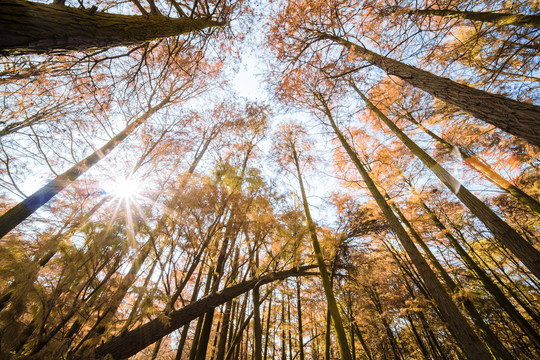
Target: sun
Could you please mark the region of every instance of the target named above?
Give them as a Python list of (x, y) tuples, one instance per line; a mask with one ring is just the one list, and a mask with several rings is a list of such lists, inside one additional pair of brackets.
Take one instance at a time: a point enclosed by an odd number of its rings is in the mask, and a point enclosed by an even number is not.
[(113, 190), (114, 195), (121, 198), (133, 198), (138, 196), (141, 188), (140, 183), (132, 179), (124, 179), (117, 181)]
[(103, 193), (113, 196), (117, 198), (128, 199), (133, 199), (139, 196), (142, 188), (141, 184), (136, 180), (132, 178), (121, 178), (114, 181), (108, 182), (104, 184), (102, 189)]

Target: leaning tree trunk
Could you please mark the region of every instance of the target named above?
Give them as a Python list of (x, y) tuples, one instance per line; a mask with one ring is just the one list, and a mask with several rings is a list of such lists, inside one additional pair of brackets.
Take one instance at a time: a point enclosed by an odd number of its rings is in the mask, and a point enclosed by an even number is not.
[(156, 112), (170, 102), (171, 97), (167, 96), (157, 105), (149, 109), (141, 116), (131, 123), (123, 130), (115, 136), (99, 149), (81, 161), (74, 165), (68, 170), (61, 174), (18, 204), (13, 207), (0, 217), (0, 239), (4, 236), (70, 184), (83, 174), (107, 155), (149, 118)]
[(447, 103), (458, 107), (475, 117), (526, 140), (533, 145), (540, 146), (540, 106), (525, 103), (510, 99), (501, 95), (493, 94), (461, 84), (384, 56), (380, 55), (361, 46), (353, 43), (340, 37), (320, 32), (314, 30), (314, 34), (323, 39), (331, 40), (348, 48), (351, 52), (388, 73), (395, 76)]
[(122, 15), (69, 7), (63, 5), (38, 3), (22, 0), (0, 0), (0, 55), (17, 55), (22, 54), (78, 51), (131, 45), (192, 32), (210, 27), (221, 26), (223, 23), (204, 18), (197, 19), (189, 18), (171, 18), (159, 15)]
[(500, 189), (508, 194), (523, 205), (532, 212), (539, 216), (540, 216), (540, 203), (522, 190), (514, 185), (499, 174), (488, 164), (479, 158), (471, 150), (454, 145), (437, 135), (415, 120), (411, 114), (408, 111), (406, 118), (447, 149), (454, 154), (458, 156), (469, 166), (480, 173), (489, 181)]
[[(492, 351), (496, 354), (498, 359), (512, 360), (513, 357), (501, 342), (497, 336), (484, 321), (481, 315), (472, 301), (466, 298), (460, 299), (463, 306), (469, 315), (473, 323), (481, 333), (486, 343)], [(446, 270), (442, 266), (437, 258), (395, 203), (390, 204), (401, 221), (409, 231), (410, 235), (422, 249), (429, 260), (441, 276), (444, 282), (453, 294), (457, 294), (461, 287), (452, 279)], [(391, 200), (389, 196), (385, 193), (387, 201)]]
[(488, 360), (492, 359), (491, 354), (474, 332), (453, 301), (437, 278), (435, 274), (426, 261), (422, 256), (392, 210), (379, 191), (362, 163), (337, 126), (327, 106), (325, 106), (325, 113), (335, 133), (359, 172), (372, 195), (384, 214), (392, 229), (398, 237), (414, 265), (418, 271), (436, 304), (442, 316), (451, 330), (459, 344), (471, 360), (483, 359)]
[(134, 355), (151, 344), (200, 316), (234, 298), (251, 290), (256, 286), (261, 286), (279, 280), (294, 276), (313, 275), (306, 271), (316, 266), (303, 266), (301, 267), (279, 272), (274, 272), (252, 279), (240, 282), (238, 284), (231, 286), (188, 305), (178, 310), (173, 311), (167, 316), (168, 321), (164, 322), (162, 317), (158, 317), (142, 325), (135, 329), (120, 335), (101, 345), (95, 349), (94, 353), (95, 357), (104, 357), (108, 355), (113, 359), (123, 359)]
[(482, 221), (499, 243), (511, 251), (536, 277), (540, 279), (540, 252), (520, 235), (494, 212), (484, 203), (473, 194), (429, 155), (415, 143), (385, 115), (353, 84), (351, 84), (369, 107), (420, 160), (457, 196), (478, 219)]
[(498, 25), (513, 25), (540, 29), (540, 15), (530, 15), (506, 13), (483, 12), (448, 10), (438, 9), (419, 9), (417, 10), (408, 11), (407, 13), (413, 15), (422, 15), (437, 16), (451, 18), (463, 19), (477, 21), (492, 23)]
[[(437, 216), (424, 202), (419, 196), (417, 196), (421, 206), (436, 226), (445, 236), (461, 258), (467, 267), (484, 286), (489, 293), (493, 296), (502, 309), (506, 311), (508, 315), (529, 338), (536, 348), (540, 349), (540, 336), (538, 333), (513, 305), (503, 292), (489, 277), (485, 272), (471, 257), (452, 234), (442, 223)], [(408, 184), (415, 195), (419, 195), (409, 182)]]

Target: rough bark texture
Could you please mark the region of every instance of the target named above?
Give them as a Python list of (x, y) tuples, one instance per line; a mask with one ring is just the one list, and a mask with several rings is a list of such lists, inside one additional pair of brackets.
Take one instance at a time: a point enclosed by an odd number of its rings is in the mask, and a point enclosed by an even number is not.
[(253, 289), (256, 286), (260, 286), (275, 281), (284, 279), (288, 277), (306, 275), (306, 271), (316, 266), (303, 266), (303, 267), (272, 273), (253, 279), (241, 282), (186, 306), (181, 309), (171, 312), (165, 319), (159, 317), (129, 332), (114, 338), (95, 349), (94, 354), (96, 358), (101, 358), (108, 355), (113, 359), (123, 359), (132, 356), (161, 338), (169, 334), (180, 327), (234, 298)]
[(375, 53), (359, 45), (355, 44), (340, 37), (319, 32), (315, 32), (320, 38), (334, 41), (344, 46), (363, 59), (390, 74), (398, 77), (416, 87), (449, 104), (456, 106), (475, 117), (510, 133), (526, 140), (533, 145), (540, 146), (540, 106), (525, 103), (510, 99), (501, 95), (493, 94), (458, 83), (449, 79), (438, 76), (431, 73)]
[(447, 10), (427, 9), (420, 9), (409, 12), (409, 14), (420, 15), (429, 15), (471, 20), (492, 23), (498, 25), (512, 25), (536, 28), (540, 28), (540, 15), (528, 15), (504, 13), (482, 12)]
[(169, 37), (200, 30), (209, 27), (224, 25), (222, 23), (208, 19), (174, 18), (158, 15), (122, 15), (75, 8), (54, 4), (49, 5), (21, 0), (0, 0), (0, 54), (8, 55), (76, 51), (130, 45), (161, 38)]
[(479, 220), (483, 222), (500, 244), (510, 250), (536, 277), (540, 279), (540, 252), (530, 243), (522, 237), (483, 202), (475, 196), (428, 154), (415, 143), (385, 115), (366, 97), (354, 85), (352, 85), (368, 106), (417, 157), (456, 195)]
[(409, 257), (421, 276), (432, 297), (435, 301), (440, 312), (459, 344), (471, 360), (478, 360), (480, 359), (491, 360), (492, 356), (471, 328), (426, 261), (422, 256), (392, 210), (379, 191), (358, 157), (341, 132), (327, 109), (327, 115), (334, 131), (347, 153), (355, 165), (372, 195), (384, 214), (392, 229), (398, 237)]

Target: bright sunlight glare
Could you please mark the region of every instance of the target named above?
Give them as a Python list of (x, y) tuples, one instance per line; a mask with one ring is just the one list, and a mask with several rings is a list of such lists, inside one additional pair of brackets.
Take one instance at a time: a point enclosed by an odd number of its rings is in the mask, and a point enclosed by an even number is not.
[(118, 179), (115, 181), (104, 185), (104, 189), (107, 194), (110, 194), (116, 197), (123, 198), (133, 198), (139, 195), (140, 190), (141, 186), (139, 182), (133, 179)]

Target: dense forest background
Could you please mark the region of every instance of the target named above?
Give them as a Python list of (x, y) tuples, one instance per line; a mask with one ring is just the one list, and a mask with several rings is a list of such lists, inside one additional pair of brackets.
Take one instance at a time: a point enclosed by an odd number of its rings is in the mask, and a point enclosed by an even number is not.
[(540, 3), (536, 1), (256, 0), (57, 0), (53, 3), (0, 0), (0, 359), (322, 359), (540, 359), (540, 161)]

